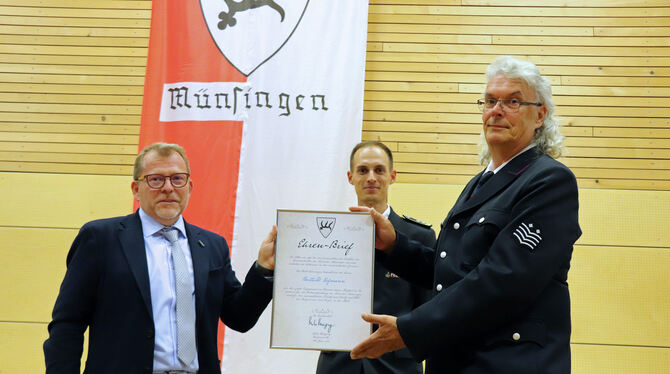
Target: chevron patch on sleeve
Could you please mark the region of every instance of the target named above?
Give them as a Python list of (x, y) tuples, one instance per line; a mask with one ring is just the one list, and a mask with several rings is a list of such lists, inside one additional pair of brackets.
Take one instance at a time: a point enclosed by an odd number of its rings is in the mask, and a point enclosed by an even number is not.
[(530, 248), (530, 250), (534, 250), (537, 245), (539, 244), (542, 239), (540, 230), (535, 228), (533, 224), (521, 223), (517, 229), (515, 230), (513, 234), (519, 242), (519, 244), (524, 245)]

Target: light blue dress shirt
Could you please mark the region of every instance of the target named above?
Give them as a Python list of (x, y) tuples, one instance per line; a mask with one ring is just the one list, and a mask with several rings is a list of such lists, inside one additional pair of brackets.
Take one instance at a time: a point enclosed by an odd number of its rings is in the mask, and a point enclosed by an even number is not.
[[(150, 284), (152, 310), (155, 329), (155, 339), (153, 371), (185, 370), (197, 372), (199, 366), (197, 354), (192, 363), (187, 367), (182, 366), (177, 357), (176, 293), (174, 271), (171, 253), (172, 248), (168, 240), (159, 232), (164, 226), (146, 213), (140, 207), (139, 211), (144, 239)], [(181, 215), (177, 222), (172, 226), (178, 230), (178, 243), (185, 256), (191, 278), (191, 289), (195, 312), (195, 296), (193, 286), (193, 264), (185, 229), (183, 217)]]

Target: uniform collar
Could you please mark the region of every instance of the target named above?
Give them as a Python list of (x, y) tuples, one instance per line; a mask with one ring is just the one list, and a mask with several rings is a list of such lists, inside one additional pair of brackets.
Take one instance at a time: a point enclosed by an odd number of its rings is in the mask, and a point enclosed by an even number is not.
[(497, 167), (498, 168), (493, 169), (493, 161), (491, 160), (488, 165), (484, 172), (491, 171), (495, 174), (499, 171), (506, 165), (510, 162), (515, 158), (526, 151), (536, 146), (536, 144), (535, 143), (531, 143), (526, 147), (516, 154), (511, 158)]

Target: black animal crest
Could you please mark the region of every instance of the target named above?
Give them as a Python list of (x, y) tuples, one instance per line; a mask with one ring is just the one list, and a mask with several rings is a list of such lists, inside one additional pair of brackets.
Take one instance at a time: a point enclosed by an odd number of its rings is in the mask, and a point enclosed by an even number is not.
[(327, 229), (332, 230), (334, 222), (335, 221), (326, 222), (328, 221), (323, 221), (319, 223), (319, 225), (318, 229), (320, 230)]
[(284, 19), (285, 13), (282, 7), (272, 0), (243, 0), (239, 2), (235, 2), (234, 0), (224, 0), (228, 8), (228, 12), (223, 11), (219, 15), (221, 22), (218, 23), (218, 29), (223, 30), (228, 26), (234, 27), (237, 21), (234, 17), (235, 13), (246, 11), (252, 9), (258, 8), (262, 6), (268, 6), (277, 11), (281, 17), (281, 23)]

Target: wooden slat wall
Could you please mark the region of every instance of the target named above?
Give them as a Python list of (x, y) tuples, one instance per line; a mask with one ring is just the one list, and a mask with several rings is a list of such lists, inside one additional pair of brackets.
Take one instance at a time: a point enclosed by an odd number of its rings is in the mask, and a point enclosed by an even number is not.
[(481, 169), (476, 156), (481, 130), (481, 117), (474, 103), (484, 90), (484, 69), (496, 56), (506, 54), (533, 61), (551, 81), (558, 113), (563, 119), (567, 151), (562, 161), (577, 174), (580, 187), (652, 190), (670, 190), (670, 15), (670, 2), (663, 0), (616, 1), (608, 0), (581, 1), (573, 0), (528, 1), (490, 0), (417, 1), (401, 0), (372, 0), (369, 12), (363, 139), (384, 141), (395, 151), (399, 179), (404, 182), (462, 184)]
[(44, 373), (42, 345), (47, 336), (47, 325), (65, 268), (65, 255), (81, 224), (92, 219), (127, 214), (133, 209), (129, 177), (137, 150), (152, 1), (46, 0), (0, 0), (0, 191), (6, 196), (0, 215), (0, 262), (4, 270), (0, 275), (0, 373)]
[(0, 170), (28, 172), (129, 175), (137, 148), (150, 20), (151, 1), (0, 0)]
[[(391, 203), (398, 210), (439, 225), (464, 183), (482, 167), (476, 164), (481, 120), (474, 103), (483, 89), (485, 67), (498, 54), (512, 54), (536, 62), (552, 82), (559, 113), (564, 119), (568, 153), (561, 159), (579, 175), (583, 237), (576, 247), (570, 276), (573, 298), (573, 373), (667, 373), (670, 366), (668, 283), (670, 240), (667, 229), (670, 207), (670, 4), (667, 0), (570, 0), (558, 1), (520, 0), (444, 1), (370, 0), (363, 139), (382, 139), (394, 149), (400, 180), (391, 189)], [(128, 213), (132, 209), (129, 177), (137, 148), (151, 9), (150, 0), (0, 0), (0, 195), (6, 196), (0, 216), (0, 265), (9, 271), (0, 272), (0, 338), (0, 373), (44, 372), (41, 346), (62, 275), (67, 250), (79, 227), (88, 220)]]

